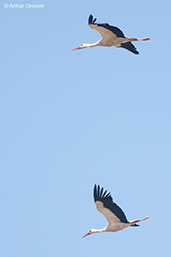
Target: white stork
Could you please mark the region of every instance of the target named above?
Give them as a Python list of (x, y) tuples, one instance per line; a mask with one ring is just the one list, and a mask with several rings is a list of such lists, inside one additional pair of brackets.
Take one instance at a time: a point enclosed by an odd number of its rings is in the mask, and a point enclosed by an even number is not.
[(139, 54), (135, 47), (131, 42), (132, 41), (143, 41), (151, 39), (147, 37), (145, 38), (126, 38), (123, 33), (119, 28), (112, 26), (106, 23), (96, 23), (96, 17), (94, 20), (92, 15), (90, 15), (88, 21), (90, 28), (97, 30), (101, 35), (102, 37), (103, 38), (98, 41), (94, 43), (90, 44), (84, 43), (79, 46), (75, 48), (71, 49), (71, 51), (80, 49), (93, 47), (98, 46), (112, 46), (121, 47), (126, 49), (130, 51), (135, 54)]
[(106, 218), (109, 224), (104, 228), (100, 229), (91, 229), (88, 233), (83, 236), (82, 237), (82, 238), (89, 235), (94, 233), (105, 232), (115, 232), (121, 230), (130, 226), (140, 226), (135, 223), (148, 219), (150, 217), (146, 217), (142, 219), (132, 220), (133, 221), (128, 221), (124, 213), (121, 208), (114, 203), (110, 193), (107, 193), (107, 189), (104, 193), (102, 187), (101, 190), (99, 184), (97, 188), (96, 184), (94, 187), (94, 200), (97, 208), (99, 212), (101, 212)]

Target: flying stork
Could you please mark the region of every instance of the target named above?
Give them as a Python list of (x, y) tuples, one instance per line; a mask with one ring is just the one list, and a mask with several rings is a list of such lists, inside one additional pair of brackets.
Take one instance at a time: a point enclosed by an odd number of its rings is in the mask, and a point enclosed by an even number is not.
[(97, 30), (101, 35), (102, 37), (103, 38), (98, 41), (94, 43), (90, 44), (84, 43), (79, 46), (75, 48), (71, 49), (71, 51), (80, 49), (93, 47), (98, 46), (112, 46), (121, 47), (126, 49), (130, 51), (135, 54), (139, 54), (135, 47), (131, 42), (132, 41), (143, 41), (151, 39), (149, 37), (143, 38), (126, 38), (123, 33), (119, 28), (112, 26), (106, 23), (96, 23), (96, 18), (94, 19), (92, 15), (90, 15), (88, 20), (88, 24), (90, 27), (91, 28)]
[(148, 219), (150, 217), (146, 217), (142, 219), (132, 220), (133, 221), (128, 221), (124, 213), (120, 207), (115, 203), (113, 201), (112, 197), (110, 193), (107, 193), (107, 190), (104, 192), (102, 187), (101, 189), (99, 185), (97, 187), (95, 184), (94, 189), (94, 200), (97, 208), (99, 212), (101, 212), (106, 218), (109, 224), (104, 228), (100, 229), (91, 229), (88, 233), (81, 237), (83, 238), (89, 235), (94, 233), (105, 232), (114, 232), (119, 231), (130, 226), (139, 226), (137, 223), (144, 220)]

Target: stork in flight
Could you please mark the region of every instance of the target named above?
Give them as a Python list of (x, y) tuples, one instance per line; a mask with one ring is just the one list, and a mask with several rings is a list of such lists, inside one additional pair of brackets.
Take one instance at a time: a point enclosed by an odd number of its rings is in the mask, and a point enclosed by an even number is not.
[(90, 15), (88, 21), (90, 28), (97, 30), (101, 35), (102, 37), (103, 38), (98, 41), (94, 43), (90, 44), (84, 43), (79, 46), (75, 48), (71, 49), (71, 51), (80, 49), (93, 47), (98, 46), (112, 46), (121, 47), (126, 49), (130, 51), (135, 54), (139, 54), (135, 47), (131, 42), (132, 41), (143, 41), (151, 39), (147, 37), (145, 38), (126, 38), (123, 33), (119, 28), (112, 26), (106, 23), (96, 23), (96, 18), (94, 19), (92, 15)]
[(103, 190), (103, 188), (100, 188), (99, 184), (97, 188), (96, 184), (94, 187), (94, 200), (97, 208), (99, 212), (101, 212), (106, 218), (109, 224), (104, 228), (100, 229), (91, 229), (88, 233), (83, 236), (82, 237), (82, 238), (94, 233), (105, 232), (114, 232), (119, 231), (130, 226), (140, 226), (136, 224), (139, 222), (147, 219), (150, 217), (146, 217), (142, 219), (132, 220), (133, 221), (128, 221), (124, 213), (121, 208), (114, 203), (110, 193), (107, 193), (107, 189), (104, 193)]

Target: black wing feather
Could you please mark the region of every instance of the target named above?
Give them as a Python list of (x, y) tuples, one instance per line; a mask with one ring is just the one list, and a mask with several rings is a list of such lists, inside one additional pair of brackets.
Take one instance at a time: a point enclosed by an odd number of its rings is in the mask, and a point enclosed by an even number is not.
[(90, 14), (88, 21), (89, 26), (91, 24), (92, 24), (103, 27), (108, 30), (112, 31), (117, 37), (120, 37), (125, 38), (124, 33), (118, 28), (114, 26), (112, 26), (107, 23), (94, 23), (96, 22), (96, 18), (94, 19), (93, 20), (93, 15)]
[(121, 47), (124, 48), (134, 53), (135, 54), (139, 54), (139, 53), (136, 49), (134, 45), (130, 42), (125, 43), (121, 44), (120, 48)]
[(119, 218), (121, 222), (126, 223), (128, 223), (128, 221), (124, 213), (121, 208), (114, 203), (112, 197), (110, 193), (109, 192), (106, 196), (107, 190), (103, 193), (103, 189), (102, 187), (100, 191), (100, 187), (98, 184), (98, 188), (95, 184), (94, 189), (94, 199), (95, 203), (97, 201), (101, 201), (103, 203), (104, 207), (110, 209), (110, 211), (111, 211)]
[(117, 37), (125, 38), (125, 37), (122, 31), (118, 28), (114, 26), (109, 25), (108, 23), (103, 23), (105, 24), (102, 23), (100, 24), (96, 24), (99, 26), (103, 27), (108, 30), (112, 31)]
[(93, 15), (90, 14), (88, 21), (89, 26), (91, 24), (97, 24), (95, 23), (97, 19), (95, 19), (97, 18), (93, 19)]

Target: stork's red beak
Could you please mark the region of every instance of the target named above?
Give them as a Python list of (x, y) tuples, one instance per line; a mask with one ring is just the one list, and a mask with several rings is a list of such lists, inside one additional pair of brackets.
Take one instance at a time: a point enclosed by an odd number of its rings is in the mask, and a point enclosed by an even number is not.
[(88, 234), (87, 232), (84, 236), (80, 237), (83, 238), (91, 234), (89, 231)]
[(79, 46), (77, 47), (70, 50), (71, 51), (78, 50), (82, 48)]

